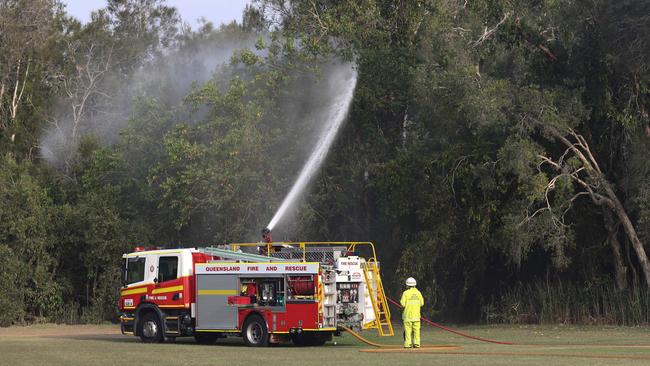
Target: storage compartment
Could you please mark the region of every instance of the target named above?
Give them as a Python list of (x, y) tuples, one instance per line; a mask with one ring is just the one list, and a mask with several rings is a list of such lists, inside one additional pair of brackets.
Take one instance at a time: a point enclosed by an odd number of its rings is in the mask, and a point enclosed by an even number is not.
[(288, 276), (287, 280), (290, 296), (294, 297), (295, 296), (305, 297), (306, 296), (313, 296), (315, 292), (314, 277), (313, 275), (306, 275), (302, 276)]
[(284, 282), (283, 278), (243, 277), (240, 278), (241, 290), (241, 296), (235, 296), (238, 297), (247, 297), (250, 301), (246, 304), (256, 304), (260, 306), (284, 306), (285, 301), (284, 286)]
[(251, 304), (251, 297), (247, 296), (232, 296), (228, 297), (228, 304), (233, 305), (246, 305)]

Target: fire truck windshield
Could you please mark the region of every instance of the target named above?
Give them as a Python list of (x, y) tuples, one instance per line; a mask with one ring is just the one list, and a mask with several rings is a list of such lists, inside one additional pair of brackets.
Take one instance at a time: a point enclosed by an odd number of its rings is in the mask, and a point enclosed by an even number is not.
[(136, 257), (134, 258), (128, 258), (126, 262), (125, 272), (125, 285), (137, 282), (143, 281), (145, 272), (145, 257)]

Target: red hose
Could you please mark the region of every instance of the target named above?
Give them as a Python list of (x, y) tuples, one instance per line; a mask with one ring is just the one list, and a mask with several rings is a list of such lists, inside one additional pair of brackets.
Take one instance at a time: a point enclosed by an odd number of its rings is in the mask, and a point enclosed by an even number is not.
[[(466, 334), (461, 332), (441, 325), (430, 320), (425, 317), (421, 317), (421, 320), (435, 327), (454, 334), (467, 338), (480, 341), (485, 342), (504, 345), (512, 345), (515, 343), (493, 340), (479, 337)], [(392, 299), (388, 297), (386, 297), (390, 303), (401, 309), (403, 308), (399, 303)]]

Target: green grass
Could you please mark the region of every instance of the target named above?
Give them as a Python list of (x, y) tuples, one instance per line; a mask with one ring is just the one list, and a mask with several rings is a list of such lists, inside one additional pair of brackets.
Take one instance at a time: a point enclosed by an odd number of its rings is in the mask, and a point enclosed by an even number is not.
[[(331, 342), (322, 347), (299, 348), (290, 346), (280, 346), (258, 349), (244, 347), (239, 338), (224, 340), (217, 345), (210, 346), (198, 345), (189, 339), (180, 339), (174, 344), (142, 344), (136, 338), (115, 334), (115, 326), (86, 326), (78, 327), (45, 325), (36, 327), (0, 329), (0, 365), (123, 365), (142, 364), (165, 365), (312, 365), (410, 365), (650, 365), (650, 333), (647, 328), (548, 326), (502, 326), (464, 327), (460, 330), (479, 336), (534, 345), (524, 346), (495, 345), (477, 342), (427, 327), (423, 329), (423, 344), (450, 344), (462, 346), (455, 354), (413, 353), (375, 354), (358, 352), (369, 347), (359, 343), (350, 336), (335, 337), (336, 345)], [(366, 331), (362, 334), (375, 342), (401, 344), (401, 337), (383, 338), (376, 336), (374, 331)], [(613, 345), (646, 344), (646, 348), (617, 348)], [(643, 357), (637, 360), (603, 358), (612, 357)], [(401, 330), (396, 328), (396, 334), (401, 334)]]

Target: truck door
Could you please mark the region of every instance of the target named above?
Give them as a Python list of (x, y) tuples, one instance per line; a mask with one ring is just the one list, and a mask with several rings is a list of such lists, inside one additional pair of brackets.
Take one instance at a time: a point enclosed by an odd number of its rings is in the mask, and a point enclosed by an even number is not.
[(158, 259), (156, 255), (146, 255), (145, 270), (144, 281), (150, 283), (154, 283), (155, 280), (157, 276), (157, 273)]
[(161, 306), (170, 307), (183, 305), (183, 300), (182, 296), (184, 288), (182, 278), (180, 278), (180, 261), (179, 255), (173, 254), (161, 255), (157, 256), (156, 274), (155, 281), (156, 284), (151, 293), (155, 302)]

